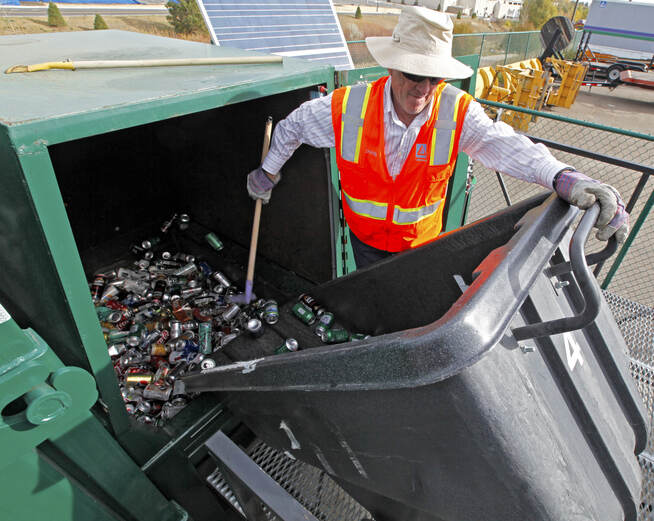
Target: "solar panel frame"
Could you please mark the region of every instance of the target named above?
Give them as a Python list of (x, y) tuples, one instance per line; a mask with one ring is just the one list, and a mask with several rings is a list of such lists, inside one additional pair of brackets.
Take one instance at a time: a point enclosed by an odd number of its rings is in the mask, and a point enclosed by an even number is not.
[(354, 68), (347, 44), (331, 0), (196, 0), (210, 33), (212, 42), (217, 45), (221, 45), (326, 63), (334, 66), (336, 70), (350, 70)]

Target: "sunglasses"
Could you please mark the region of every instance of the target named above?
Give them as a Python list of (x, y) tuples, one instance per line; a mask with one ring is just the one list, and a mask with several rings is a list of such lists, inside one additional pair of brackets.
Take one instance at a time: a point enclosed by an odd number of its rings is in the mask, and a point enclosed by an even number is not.
[(408, 80), (417, 83), (423, 82), (425, 80), (429, 80), (431, 85), (436, 85), (442, 81), (442, 78), (422, 76), (411, 74), (400, 71), (403, 76)]

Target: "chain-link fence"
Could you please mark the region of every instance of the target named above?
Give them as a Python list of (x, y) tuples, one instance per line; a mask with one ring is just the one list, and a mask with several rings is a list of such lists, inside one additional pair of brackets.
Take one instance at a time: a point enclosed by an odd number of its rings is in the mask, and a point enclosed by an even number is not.
[[(468, 34), (455, 34), (453, 38), (453, 56), (480, 55), (480, 67), (500, 65), (504, 65), (540, 56), (543, 50), (539, 31), (518, 32), (482, 33)], [(368, 51), (364, 40), (356, 40), (346, 42), (356, 68), (375, 66), (376, 63)], [(581, 39), (582, 31), (576, 31), (574, 39), (564, 52), (570, 54), (569, 58), (573, 57)]]

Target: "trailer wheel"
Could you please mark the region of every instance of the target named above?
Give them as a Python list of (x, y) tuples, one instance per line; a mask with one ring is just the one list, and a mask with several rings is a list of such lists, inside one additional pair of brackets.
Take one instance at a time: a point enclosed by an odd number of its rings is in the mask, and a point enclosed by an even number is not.
[(619, 82), (620, 78), (620, 73), (622, 72), (623, 68), (622, 66), (618, 65), (611, 65), (607, 70), (607, 77), (610, 82), (614, 83)]

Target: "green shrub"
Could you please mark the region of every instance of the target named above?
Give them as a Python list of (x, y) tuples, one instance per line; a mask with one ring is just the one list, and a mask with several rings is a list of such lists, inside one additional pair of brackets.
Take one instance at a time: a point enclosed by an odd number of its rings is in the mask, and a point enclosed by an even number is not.
[(459, 21), (462, 17), (461, 12), (460, 10), (457, 14), (456, 19), (459, 19)]
[(360, 6), (357, 6), (355, 13), (355, 17), (356, 19), (360, 19), (362, 18), (362, 14)]
[(476, 12), (474, 12), (471, 14), (471, 18), (474, 19), (478, 16), (477, 15)]
[(108, 27), (105, 21), (101, 15), (96, 13), (94, 21), (94, 30), (101, 30), (108, 29)]
[(48, 6), (48, 25), (52, 27), (63, 27), (67, 25), (59, 9), (55, 3), (50, 2)]
[(200, 11), (195, 0), (179, 0), (177, 3), (170, 0), (166, 3), (169, 13), (167, 17), (168, 22), (172, 25), (175, 32), (179, 34), (189, 34), (195, 32), (206, 32), (206, 28)]

